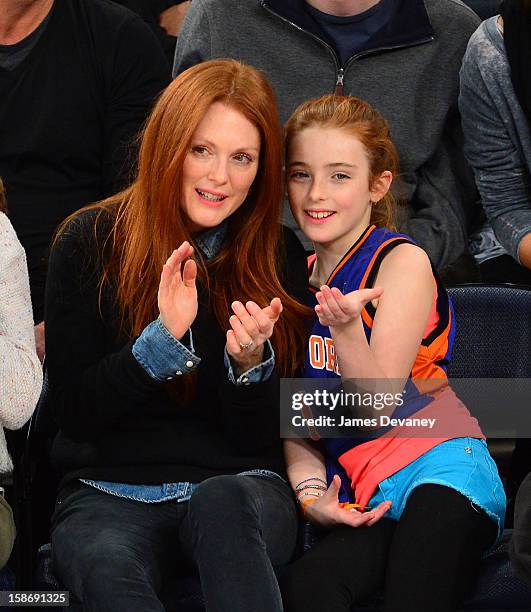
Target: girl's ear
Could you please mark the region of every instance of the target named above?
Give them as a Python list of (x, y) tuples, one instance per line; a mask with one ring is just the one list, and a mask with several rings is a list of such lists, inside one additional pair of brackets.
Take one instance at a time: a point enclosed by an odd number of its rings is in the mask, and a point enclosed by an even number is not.
[(370, 190), (371, 196), (371, 201), (375, 203), (379, 201), (386, 195), (390, 188), (393, 178), (393, 174), (389, 171), (384, 171), (380, 176), (375, 179), (372, 186)]

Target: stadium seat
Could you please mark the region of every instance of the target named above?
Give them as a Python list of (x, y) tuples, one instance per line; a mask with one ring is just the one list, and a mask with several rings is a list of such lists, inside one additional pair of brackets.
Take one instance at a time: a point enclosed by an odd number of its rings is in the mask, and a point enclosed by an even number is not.
[(455, 287), (448, 289), (453, 304), (456, 321), (456, 333), (453, 353), (447, 376), (458, 378), (531, 378), (531, 288), (513, 285), (492, 285), (470, 284)]

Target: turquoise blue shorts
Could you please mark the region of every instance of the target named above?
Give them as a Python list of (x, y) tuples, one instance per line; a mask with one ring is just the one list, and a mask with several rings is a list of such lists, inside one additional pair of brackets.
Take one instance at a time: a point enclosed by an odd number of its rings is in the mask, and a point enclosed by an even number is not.
[(498, 538), (503, 530), (506, 505), (506, 498), (496, 465), (490, 455), (485, 441), (473, 438), (456, 438), (439, 444), (408, 465), (380, 483), (368, 506), (373, 507), (386, 500), (391, 500), (393, 504), (385, 517), (398, 520), (402, 514), (408, 499), (415, 488), (424, 484), (439, 484), (456, 490), (466, 497), (495, 521), (498, 527)]

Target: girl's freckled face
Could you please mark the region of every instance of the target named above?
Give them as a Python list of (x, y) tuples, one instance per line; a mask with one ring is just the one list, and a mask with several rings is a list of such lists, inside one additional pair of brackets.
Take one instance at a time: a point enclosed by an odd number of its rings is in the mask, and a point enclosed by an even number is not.
[(338, 128), (308, 127), (297, 133), (290, 144), (288, 159), (288, 194), (293, 214), (304, 233), (315, 243), (327, 243), (345, 241), (345, 251), (350, 247), (353, 230), (360, 229), (360, 233), (369, 224), (371, 212), (371, 191), (369, 187), (369, 160), (364, 147), (357, 137)]

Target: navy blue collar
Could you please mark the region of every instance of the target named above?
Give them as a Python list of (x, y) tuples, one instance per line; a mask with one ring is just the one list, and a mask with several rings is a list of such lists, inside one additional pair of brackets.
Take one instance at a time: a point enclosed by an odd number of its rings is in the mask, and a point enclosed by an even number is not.
[[(371, 40), (369, 45), (364, 51), (374, 50), (397, 46), (408, 46), (417, 44), (421, 42), (425, 42), (434, 37), (434, 32), (423, 0), (395, 0), (399, 5), (396, 10), (395, 15), (382, 30), (377, 33)], [(261, 0), (261, 5), (297, 26), (323, 40), (323, 34), (316, 22), (305, 9), (305, 0)]]

